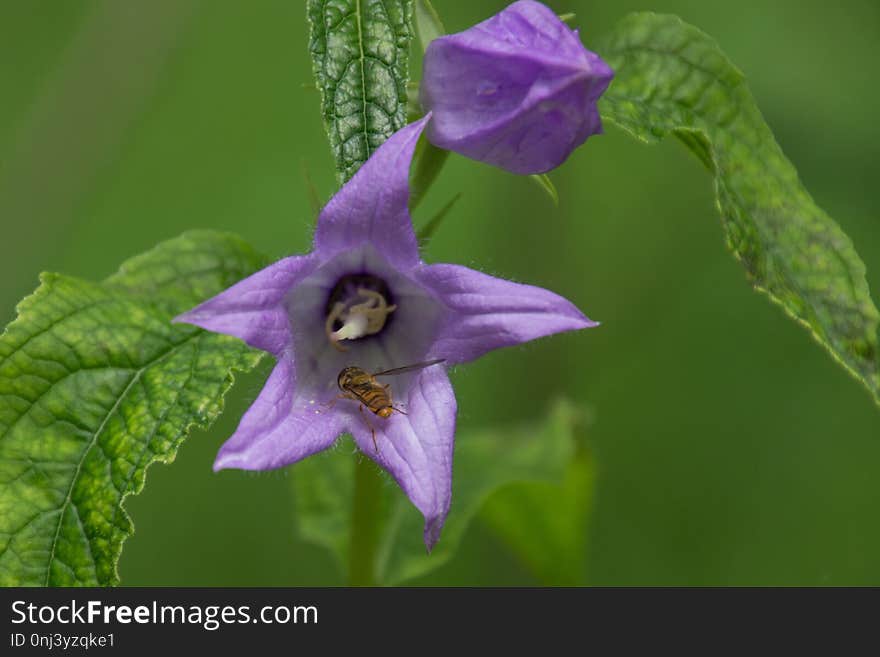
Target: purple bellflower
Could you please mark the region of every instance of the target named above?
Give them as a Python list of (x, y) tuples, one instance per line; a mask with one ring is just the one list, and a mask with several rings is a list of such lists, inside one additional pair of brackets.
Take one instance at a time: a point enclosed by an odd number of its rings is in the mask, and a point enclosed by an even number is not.
[(592, 134), (602, 133), (601, 122), (596, 103), (611, 81), (614, 72), (600, 57), (583, 46), (577, 33), (562, 22), (550, 8), (532, 0), (519, 0), (494, 16), (462, 32), (437, 38), (430, 43), (424, 55), (420, 99), (425, 110), (434, 113), (425, 135), (437, 146), (518, 174), (543, 173), (559, 165)]
[[(424, 539), (429, 551), (437, 540), (450, 505), (456, 401), (445, 367), (474, 359), (491, 350), (552, 334), (596, 325), (567, 300), (541, 288), (505, 281), (458, 265), (422, 263), (408, 208), (408, 174), (415, 146), (429, 116), (397, 132), (377, 150), (346, 185), (328, 203), (319, 216), (311, 254), (283, 258), (175, 319), (216, 332), (232, 335), (275, 356), (277, 362), (261, 393), (244, 415), (236, 431), (220, 448), (213, 469), (265, 470), (288, 465), (331, 446), (342, 433), (351, 433), (359, 449), (387, 470), (425, 517)], [(353, 399), (339, 399), (337, 376), (350, 365), (370, 373), (431, 360), (443, 358), (446, 362), (385, 380), (398, 412), (379, 418)]]

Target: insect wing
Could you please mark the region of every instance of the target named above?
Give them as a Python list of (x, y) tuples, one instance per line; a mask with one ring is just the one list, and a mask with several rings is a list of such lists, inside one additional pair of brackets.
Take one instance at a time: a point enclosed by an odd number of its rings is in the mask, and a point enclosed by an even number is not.
[(406, 366), (386, 370), (374, 373), (373, 376), (384, 376), (399, 375), (405, 373), (422, 369), (445, 361), (445, 359), (433, 359), (435, 360), (426, 361)]

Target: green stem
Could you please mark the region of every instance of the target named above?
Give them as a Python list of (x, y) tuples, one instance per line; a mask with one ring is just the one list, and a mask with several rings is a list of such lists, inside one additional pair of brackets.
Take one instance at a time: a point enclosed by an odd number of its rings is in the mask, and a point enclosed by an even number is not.
[(353, 494), (351, 536), (349, 563), (349, 585), (354, 586), (376, 586), (374, 567), (378, 543), (382, 479), (369, 459), (361, 457), (357, 461), (355, 467), (355, 482)]

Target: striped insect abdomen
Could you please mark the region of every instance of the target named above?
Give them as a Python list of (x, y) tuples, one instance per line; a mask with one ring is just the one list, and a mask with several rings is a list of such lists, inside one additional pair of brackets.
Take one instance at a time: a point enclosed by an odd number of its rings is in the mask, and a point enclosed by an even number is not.
[(372, 382), (351, 387), (350, 390), (370, 411), (377, 415), (386, 415), (381, 411), (391, 407), (391, 401), (387, 392), (381, 385)]

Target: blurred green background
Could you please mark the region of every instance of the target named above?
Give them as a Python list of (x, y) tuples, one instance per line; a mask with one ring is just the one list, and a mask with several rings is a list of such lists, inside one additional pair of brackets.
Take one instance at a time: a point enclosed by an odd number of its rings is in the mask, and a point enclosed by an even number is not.
[[(464, 196), (424, 254), (429, 261), (455, 261), (563, 293), (603, 326), (496, 353), (454, 372), (462, 428), (530, 419), (563, 393), (590, 409), (589, 440), (598, 473), (587, 551), (571, 557), (585, 565), (585, 583), (607, 585), (773, 585), (880, 584), (880, 413), (864, 390), (801, 330), (746, 284), (741, 267), (725, 250), (706, 172), (673, 140), (656, 147), (641, 146), (611, 127), (552, 175), (563, 200), (556, 210), (536, 187), (502, 172), (453, 156), (417, 217), (423, 220), (459, 190)], [(121, 261), (191, 227), (234, 231), (274, 257), (308, 250), (310, 214), (304, 167), (325, 199), (334, 191), (334, 176), (312, 85), (303, 0), (132, 0), (0, 0), (0, 319), (12, 320), (16, 301), (36, 287), (38, 271), (53, 270), (95, 279), (111, 274)], [(631, 9), (675, 13), (713, 35), (748, 78), (765, 116), (812, 194), (851, 236), (867, 265), (870, 288), (880, 292), (880, 95), (873, 72), (880, 49), (880, 5), (874, 0), (745, 0), (735, 3), (712, 0), (556, 0), (555, 10), (574, 13), (587, 46)], [(126, 585), (316, 585), (344, 583), (327, 554), (296, 539), (289, 470), (258, 474), (210, 470), (214, 455), (260, 387), (266, 370), (239, 379), (223, 419), (207, 432), (193, 432), (173, 465), (151, 467), (143, 494), (125, 501), (137, 528), (124, 547), (119, 573)], [(455, 559), (416, 584), (540, 584), (486, 526), (476, 522)], [(504, 7), (504, 2), (434, 0), (450, 31), (459, 31)], [(518, 404), (510, 390), (532, 389), (534, 406)]]

